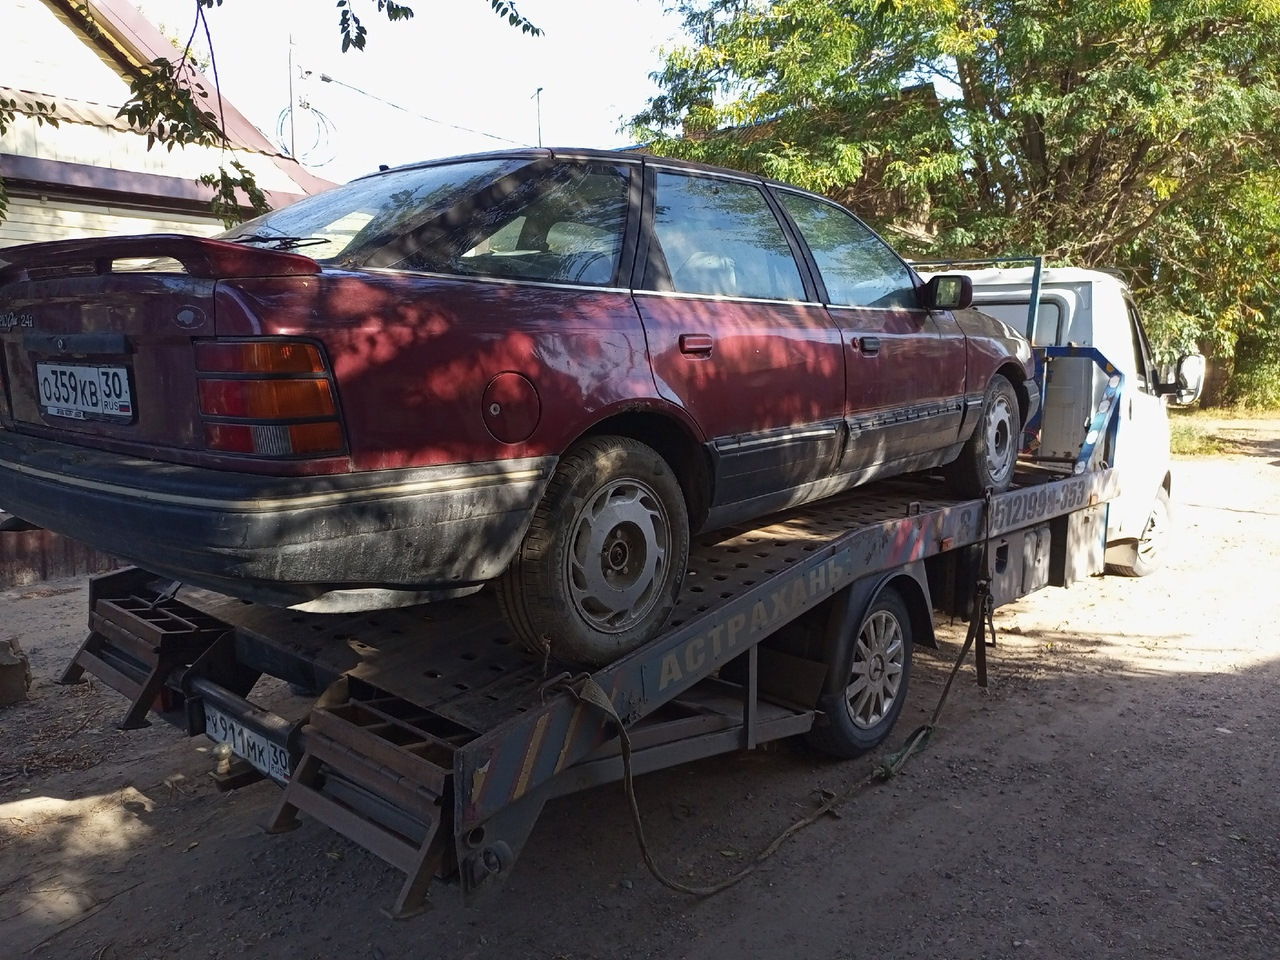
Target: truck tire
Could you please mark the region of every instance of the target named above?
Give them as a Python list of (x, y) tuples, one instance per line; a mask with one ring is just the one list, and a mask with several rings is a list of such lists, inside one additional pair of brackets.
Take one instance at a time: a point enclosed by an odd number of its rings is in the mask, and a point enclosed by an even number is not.
[(818, 708), (825, 716), (825, 722), (812, 728), (807, 735), (809, 742), (820, 751), (842, 758), (853, 758), (876, 747), (886, 738), (900, 714), (908, 692), (913, 648), (913, 634), (910, 613), (900, 593), (891, 586), (883, 589), (867, 610), (858, 629), (847, 634), (845, 642), (852, 645), (852, 656), (839, 657), (837, 662), (852, 664), (849, 682), (842, 691), (819, 698)]
[(1153, 574), (1161, 567), (1172, 529), (1172, 509), (1168, 491), (1161, 487), (1157, 492), (1150, 514), (1138, 543), (1133, 564), (1111, 563), (1107, 565), (1108, 571), (1122, 576), (1143, 577)]
[(1021, 433), (1021, 414), (1016, 392), (1006, 377), (996, 373), (989, 383), (974, 432), (964, 445), (958, 458), (943, 469), (949, 484), (958, 496), (969, 498), (982, 497), (988, 487), (998, 494), (1006, 491), (1012, 483)]
[(601, 436), (582, 441), (562, 458), (512, 563), (496, 584), (500, 610), (515, 633), (530, 650), (588, 666), (604, 666), (657, 636), (671, 612), (686, 571), (690, 529), (683, 492), (668, 463), (653, 449), (629, 437)]

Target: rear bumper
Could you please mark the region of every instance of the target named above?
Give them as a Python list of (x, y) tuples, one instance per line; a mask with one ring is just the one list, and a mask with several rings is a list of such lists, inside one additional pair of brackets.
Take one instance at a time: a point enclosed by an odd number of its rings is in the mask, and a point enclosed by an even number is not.
[(163, 576), (247, 599), (335, 612), (395, 605), (469, 592), (500, 574), (512, 558), (557, 461), (550, 457), (316, 477), (265, 477), (140, 459), (0, 430), (0, 484), (6, 509), (25, 520), (89, 544)]

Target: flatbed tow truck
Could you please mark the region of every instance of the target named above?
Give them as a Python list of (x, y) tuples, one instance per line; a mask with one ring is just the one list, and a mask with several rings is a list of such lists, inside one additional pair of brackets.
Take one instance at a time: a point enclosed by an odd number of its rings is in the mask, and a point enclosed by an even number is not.
[[(390, 914), (405, 917), (423, 906), (432, 878), (457, 878), (467, 902), (502, 885), (548, 799), (624, 777), (623, 725), (631, 774), (638, 774), (807, 732), (830, 722), (824, 708), (844, 699), (854, 647), (871, 605), (888, 589), (902, 599), (916, 644), (933, 645), (933, 611), (969, 617), (1048, 585), (1064, 586), (1102, 570), (1107, 501), (1118, 493), (1120, 478), (1093, 454), (1106, 437), (1124, 378), (1116, 374), (1098, 406), (1075, 464), (1021, 463), (1013, 489), (984, 499), (956, 500), (939, 480), (919, 476), (877, 483), (748, 525), (704, 535), (692, 545), (684, 588), (665, 632), (635, 652), (589, 675), (525, 651), (506, 631), (490, 592), (420, 607), (347, 615), (304, 614), (183, 587), (134, 567), (93, 578), (90, 588), (89, 636), (61, 679), (69, 683), (91, 674), (131, 700), (122, 727), (146, 726), (150, 713), (225, 745), (217, 779), (227, 789), (268, 777), (284, 788), (267, 830), (288, 830), (302, 811), (386, 860), (407, 875)], [(306, 717), (290, 721), (251, 702), (254, 686), (264, 674), (319, 694)], [(980, 683), (985, 681), (984, 641), (974, 648)]]

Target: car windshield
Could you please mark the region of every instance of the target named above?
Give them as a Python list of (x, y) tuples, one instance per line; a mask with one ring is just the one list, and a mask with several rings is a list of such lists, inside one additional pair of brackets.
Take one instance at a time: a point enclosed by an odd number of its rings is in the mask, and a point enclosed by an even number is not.
[(220, 239), (292, 250), (296, 249), (320, 261), (358, 262), (387, 238), (403, 235), (462, 198), (529, 163), (531, 159), (509, 157), (402, 169), (364, 178), (302, 200), (235, 227), (220, 235)]

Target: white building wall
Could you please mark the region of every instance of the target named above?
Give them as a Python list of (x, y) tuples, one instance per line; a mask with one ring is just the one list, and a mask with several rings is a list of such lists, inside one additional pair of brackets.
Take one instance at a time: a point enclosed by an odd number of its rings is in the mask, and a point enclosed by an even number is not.
[(23, 90), (102, 103), (125, 103), (129, 94), (129, 85), (96, 54), (80, 36), (59, 19), (41, 0), (3, 0), (4, 25), (0, 32), (0, 85)]
[(209, 216), (139, 210), (120, 206), (87, 203), (54, 196), (38, 198), (10, 197), (7, 217), (0, 224), (0, 247), (23, 243), (78, 238), (163, 232), (211, 236), (222, 231), (223, 226)]

